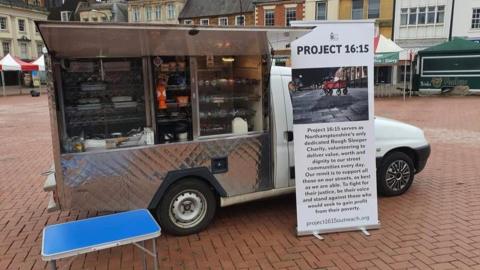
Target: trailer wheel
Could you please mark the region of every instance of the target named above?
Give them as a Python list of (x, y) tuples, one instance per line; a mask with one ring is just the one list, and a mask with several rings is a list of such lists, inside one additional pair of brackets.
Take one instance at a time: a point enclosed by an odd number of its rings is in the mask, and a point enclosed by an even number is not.
[(406, 154), (401, 152), (393, 152), (386, 156), (383, 161), (380, 168), (378, 168), (377, 182), (378, 184), (378, 190), (381, 195), (388, 196), (395, 196), (400, 195), (406, 192), (410, 187), (414, 179), (414, 167), (412, 159)]
[(188, 178), (180, 180), (170, 186), (162, 198), (159, 205), (156, 210), (157, 218), (163, 231), (175, 235), (186, 235), (199, 232), (208, 226), (215, 214), (217, 205), (215, 193), (208, 184), (200, 180)]
[(343, 94), (346, 95), (348, 94), (348, 90), (346, 86), (343, 90)]
[(337, 96), (341, 96), (342, 92), (340, 88), (339, 88), (336, 90)]

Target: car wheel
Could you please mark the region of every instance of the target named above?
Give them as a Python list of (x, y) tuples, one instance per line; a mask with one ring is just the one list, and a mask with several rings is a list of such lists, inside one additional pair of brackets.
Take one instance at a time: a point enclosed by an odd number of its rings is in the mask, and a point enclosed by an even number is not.
[(400, 152), (393, 152), (384, 158), (382, 162), (381, 166), (378, 171), (377, 180), (378, 186), (378, 190), (381, 195), (388, 196), (395, 196), (400, 195), (407, 191), (410, 187), (413, 181), (414, 177), (414, 167), (412, 159), (404, 153)]
[(202, 181), (195, 179), (184, 179), (178, 181), (168, 188), (161, 201), (159, 206), (156, 211), (157, 218), (163, 231), (175, 235), (186, 235), (196, 233), (206, 228), (213, 218), (217, 207), (216, 197), (214, 192), (209, 185)]

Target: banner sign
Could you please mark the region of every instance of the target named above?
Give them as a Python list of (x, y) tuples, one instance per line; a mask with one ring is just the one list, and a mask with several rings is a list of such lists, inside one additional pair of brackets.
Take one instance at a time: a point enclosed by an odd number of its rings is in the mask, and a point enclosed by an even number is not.
[(388, 53), (376, 53), (374, 57), (374, 64), (378, 65), (382, 64), (387, 65), (394, 65), (398, 63), (399, 59), (399, 52), (390, 52)]
[(370, 20), (365, 22), (330, 22), (321, 23), (311, 32), (291, 43), (293, 85), (291, 93), (294, 123), (294, 141), (297, 212), (297, 231), (299, 235), (355, 230), (363, 230), (379, 227), (377, 203), (374, 125), (373, 103), (374, 25)]

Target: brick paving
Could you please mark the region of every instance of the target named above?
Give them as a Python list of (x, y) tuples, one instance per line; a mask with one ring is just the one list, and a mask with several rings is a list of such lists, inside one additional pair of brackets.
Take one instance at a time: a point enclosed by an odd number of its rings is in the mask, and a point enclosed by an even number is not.
[[(369, 238), (358, 232), (326, 234), (324, 242), (309, 236), (298, 238), (294, 235), (295, 223), (295, 204), (294, 195), (220, 209), (212, 226), (202, 233), (185, 237), (162, 236), (158, 241), (161, 269), (408, 269), (480, 269), (480, 190), (478, 186), (480, 157), (480, 97), (416, 97), (404, 102), (400, 99), (376, 99), (376, 114), (412, 123), (423, 128), (432, 144), (432, 155), (426, 168), (416, 179), (409, 192), (399, 197), (379, 199), (379, 209), (382, 228), (371, 232)], [(47, 194), (42, 191), (44, 178), (39, 174), (49, 169), (51, 162), (51, 145), (46, 97), (14, 96), (0, 99), (0, 269), (45, 269), (46, 265), (40, 258), (41, 229), (46, 225), (98, 214), (70, 211), (47, 213), (45, 209), (48, 201)], [(64, 260), (59, 263), (60, 269), (141, 269), (141, 254), (130, 245), (77, 257), (72, 261)]]

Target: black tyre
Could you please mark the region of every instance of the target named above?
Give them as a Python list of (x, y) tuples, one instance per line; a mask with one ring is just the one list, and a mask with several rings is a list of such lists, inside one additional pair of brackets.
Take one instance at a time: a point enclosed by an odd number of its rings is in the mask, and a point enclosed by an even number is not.
[(377, 180), (378, 190), (379, 194), (386, 196), (395, 196), (400, 195), (406, 192), (410, 187), (414, 179), (414, 174), (415, 170), (412, 159), (406, 154), (401, 152), (394, 152), (389, 154), (384, 158), (380, 167), (377, 171)]
[(209, 185), (200, 180), (194, 179), (184, 179), (178, 181), (168, 188), (161, 200), (159, 205), (156, 210), (157, 218), (163, 231), (173, 235), (186, 235), (196, 233), (201, 231), (207, 227), (215, 215), (217, 204), (216, 195)]
[(343, 90), (343, 94), (346, 95), (348, 94), (348, 88), (344, 88)]
[(337, 96), (341, 96), (342, 92), (340, 88), (339, 87), (336, 91)]

